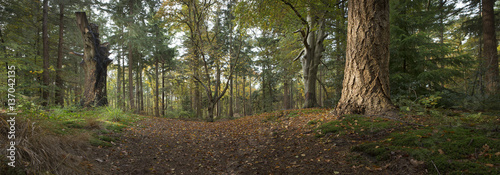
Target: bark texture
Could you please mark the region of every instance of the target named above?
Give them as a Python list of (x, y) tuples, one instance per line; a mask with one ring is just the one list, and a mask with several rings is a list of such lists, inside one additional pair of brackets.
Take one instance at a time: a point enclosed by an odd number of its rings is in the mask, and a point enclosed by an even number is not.
[(107, 70), (107, 66), (113, 61), (108, 58), (109, 53), (108, 49), (107, 44), (101, 44), (99, 39), (99, 35), (98, 26), (92, 23), (88, 23), (85, 12), (76, 12), (76, 18), (77, 24), (82, 34), (84, 42), (84, 53), (82, 62), (80, 64), (83, 68), (85, 73), (84, 90), (85, 88), (83, 97), (80, 102), (81, 105), (85, 107), (104, 106), (108, 104), (106, 88)]
[(337, 106), (335, 111), (337, 115), (350, 114), (381, 115), (394, 114), (395, 107), (390, 100), (389, 77), (389, 41), (390, 37), (389, 26), (389, 0), (354, 0), (349, 1), (348, 22), (348, 33), (345, 71), (341, 98)]
[(486, 91), (488, 95), (492, 95), (497, 94), (499, 86), (499, 66), (497, 48), (497, 43), (495, 31), (495, 16), (493, 8), (495, 0), (482, 0), (482, 21), (484, 45), (484, 49), (483, 53), (484, 55), (484, 59), (482, 63), (485, 74), (486, 87)]

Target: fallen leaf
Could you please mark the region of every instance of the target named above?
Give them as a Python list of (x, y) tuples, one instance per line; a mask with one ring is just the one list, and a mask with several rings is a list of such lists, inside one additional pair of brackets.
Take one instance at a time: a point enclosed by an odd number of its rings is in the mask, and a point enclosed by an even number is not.
[(494, 167), (494, 165), (492, 164), (484, 164), (489, 167)]
[(438, 152), (443, 155), (444, 153), (445, 152), (441, 149), (438, 149)]

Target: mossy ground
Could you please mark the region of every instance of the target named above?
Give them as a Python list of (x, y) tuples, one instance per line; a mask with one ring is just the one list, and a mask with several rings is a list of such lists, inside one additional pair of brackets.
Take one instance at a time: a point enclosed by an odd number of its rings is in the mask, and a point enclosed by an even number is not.
[[(379, 162), (388, 161), (396, 156), (407, 156), (418, 161), (423, 161), (428, 171), (433, 174), (441, 173), (448, 174), (496, 174), (500, 173), (500, 134), (499, 126), (500, 122), (500, 117), (495, 115), (496, 113), (466, 113), (459, 113), (455, 111), (440, 109), (425, 115), (405, 116), (412, 121), (419, 124), (411, 127), (399, 127), (385, 137), (372, 141), (367, 141), (361, 144), (353, 146), (351, 150), (372, 158)], [(329, 125), (318, 127), (323, 132), (335, 132), (340, 133), (352, 131), (359, 131), (359, 128), (368, 128), (373, 127), (383, 129), (387, 127), (394, 127), (394, 122), (390, 122), (382, 120), (377, 121), (368, 118), (364, 119), (358, 119), (357, 125), (342, 130), (342, 126), (353, 124), (352, 119), (348, 121), (332, 121)], [(374, 122), (359, 122), (368, 120)], [(370, 134), (360, 132), (360, 134)]]

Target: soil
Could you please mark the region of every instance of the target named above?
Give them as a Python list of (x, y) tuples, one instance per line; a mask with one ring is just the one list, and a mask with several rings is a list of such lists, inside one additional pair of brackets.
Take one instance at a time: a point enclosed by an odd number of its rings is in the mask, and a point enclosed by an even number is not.
[(351, 146), (365, 141), (365, 139), (355, 138), (344, 136), (328, 135), (318, 138), (313, 126), (307, 123), (311, 120), (331, 120), (335, 118), (326, 114), (307, 115), (290, 118), (282, 118), (276, 121), (266, 121), (266, 116), (258, 116), (244, 117), (239, 119), (213, 122), (191, 121), (151, 117), (147, 117), (115, 136), (120, 137), (119, 141), (113, 142), (114, 146), (103, 148), (95, 148), (93, 164), (103, 169), (106, 174), (264, 174), (399, 174), (416, 173), (420, 170), (403, 157), (395, 155), (398, 159), (385, 163), (372, 164), (369, 158), (350, 151)]

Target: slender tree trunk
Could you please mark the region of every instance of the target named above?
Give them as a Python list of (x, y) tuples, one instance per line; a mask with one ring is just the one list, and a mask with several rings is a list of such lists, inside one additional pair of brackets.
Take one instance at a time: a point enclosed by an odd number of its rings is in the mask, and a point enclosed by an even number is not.
[[(216, 89), (217, 93), (216, 93), (217, 95), (216, 96), (220, 93), (221, 89), (221, 70), (220, 65), (217, 65), (216, 76), (217, 76), (216, 79), (216, 84), (217, 88)], [(221, 109), (221, 103), (220, 99), (217, 103), (216, 108), (216, 114), (217, 118), (218, 116), (219, 118), (222, 113), (221, 112), (222, 107)]]
[(348, 26), (347, 55), (343, 85), (342, 96), (336, 108), (336, 115), (351, 114), (382, 115), (384, 114), (391, 115), (395, 114), (395, 107), (392, 103), (390, 98), (389, 79), (389, 41), (390, 37), (389, 28), (389, 0), (353, 0), (348, 2)]
[(162, 60), (162, 105), (161, 110), (162, 108), (161, 112), (162, 116), (165, 116), (165, 106), (166, 108), (165, 99), (166, 101), (165, 96), (165, 72), (164, 63)]
[(117, 59), (118, 57), (117, 72), (117, 90), (116, 92), (117, 108), (122, 109), (123, 109), (122, 103), (121, 90), (121, 76), (122, 72), (121, 65), (121, 57), (122, 49), (118, 50), (118, 54)]
[(486, 92), (487, 95), (492, 95), (497, 94), (499, 86), (499, 65), (498, 58), (497, 43), (495, 29), (495, 19), (494, 8), (495, 0), (482, 0), (482, 18), (484, 45), (484, 49), (483, 53), (484, 55), (482, 63), (483, 63), (483, 68), (485, 72), (485, 76)]
[(242, 101), (243, 105), (242, 104), (243, 108), (243, 116), (246, 116), (247, 112), (246, 103), (247, 103), (246, 96), (246, 91), (245, 93), (246, 85), (246, 76), (247, 75), (243, 76), (243, 97)]
[(64, 4), (61, 3), (59, 6), (60, 7), (59, 26), (59, 33), (58, 54), (57, 62), (56, 75), (56, 83), (55, 102), (57, 105), (64, 106), (64, 102), (63, 95), (64, 90), (62, 76), (62, 70), (63, 48), (63, 44), (64, 24)]
[[(133, 74), (133, 67), (134, 63), (133, 58), (133, 53), (134, 49), (131, 40), (132, 35), (131, 33), (132, 21), (130, 21), (128, 25), (129, 31), (129, 36), (128, 51), (129, 49), (128, 56), (128, 77), (129, 83), (128, 81), (129, 97), (130, 108), (135, 114), (136, 110), (134, 97), (134, 93)], [(130, 9), (129, 14), (129, 18), (132, 18), (134, 9), (134, 0), (129, 0), (129, 7)]]
[(251, 78), (250, 76), (249, 87), (249, 102), (250, 100), (249, 105), (250, 103), (249, 108), (250, 110), (248, 115), (252, 115), (253, 113), (253, 106), (252, 91), (252, 83)]
[(158, 57), (157, 55), (155, 62), (155, 72), (156, 80), (155, 97), (155, 116), (158, 117), (159, 117), (160, 112), (159, 111), (159, 97), (158, 99), (159, 95), (159, 74), (158, 70), (159, 62)]
[(283, 98), (283, 107), (286, 111), (286, 109), (290, 109), (290, 97), (289, 93), (290, 95), (289, 88), (289, 80), (284, 80), (283, 89), (284, 89)]
[(42, 100), (43, 98), (42, 106), (47, 106), (49, 102), (49, 94), (48, 87), (50, 82), (49, 79), (49, 63), (50, 59), (49, 55), (48, 30), (48, 0), (43, 0), (43, 11), (42, 32), (43, 52), (43, 71), (42, 75), (43, 81)]
[(233, 94), (233, 81), (231, 78), (230, 83), (230, 92), (229, 107), (229, 117), (233, 117), (234, 112), (233, 109), (233, 97), (234, 99)]

